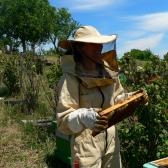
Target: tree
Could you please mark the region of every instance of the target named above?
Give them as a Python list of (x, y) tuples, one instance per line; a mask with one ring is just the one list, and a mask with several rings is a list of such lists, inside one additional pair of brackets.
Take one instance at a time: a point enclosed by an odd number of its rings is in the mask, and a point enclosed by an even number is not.
[(164, 56), (164, 60), (168, 62), (168, 51)]
[(5, 35), (1, 37), (0, 40), (0, 49), (5, 53), (9, 53), (18, 52), (18, 49), (20, 45), (20, 42), (17, 40), (13, 38), (8, 36), (8, 37)]
[(50, 38), (52, 43), (53, 43), (55, 49), (57, 50), (57, 47), (58, 41), (66, 39), (70, 36), (75, 29), (79, 27), (79, 23), (73, 19), (71, 15), (67, 9), (65, 8), (61, 8), (59, 9), (55, 9), (55, 13), (56, 15), (54, 23), (53, 32)]
[(21, 43), (23, 48), (23, 52), (26, 52), (26, 43), (30, 43), (33, 49), (37, 43), (41, 43), (47, 41), (50, 35), (53, 25), (53, 19), (55, 15), (54, 10), (54, 8), (50, 6), (48, 0), (1, 0), (0, 9), (0, 21), (1, 25), (0, 28), (0, 36), (5, 35), (8, 37), (13, 38), (17, 40), (20, 40)]
[(154, 58), (155, 57), (157, 57), (149, 50), (148, 49), (143, 51), (136, 49), (132, 49), (132, 50), (124, 54), (124, 58), (127, 57), (128, 58), (132, 58), (141, 60), (145, 61), (149, 60), (148, 61)]

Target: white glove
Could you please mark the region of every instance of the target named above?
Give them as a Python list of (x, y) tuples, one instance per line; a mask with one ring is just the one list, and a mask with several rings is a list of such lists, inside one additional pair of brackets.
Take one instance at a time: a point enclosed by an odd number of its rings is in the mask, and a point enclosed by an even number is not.
[(120, 102), (118, 101), (122, 101), (126, 99), (130, 96), (131, 96), (136, 92), (131, 92), (127, 93), (123, 93), (119, 95), (115, 98), (115, 103)]
[(93, 128), (95, 125), (96, 119), (97, 121), (96, 117), (98, 116), (98, 113), (92, 108), (89, 109), (85, 108), (81, 108), (79, 109), (74, 111), (69, 114), (68, 119), (68, 125), (71, 130), (75, 133), (77, 133), (81, 131), (85, 128)]

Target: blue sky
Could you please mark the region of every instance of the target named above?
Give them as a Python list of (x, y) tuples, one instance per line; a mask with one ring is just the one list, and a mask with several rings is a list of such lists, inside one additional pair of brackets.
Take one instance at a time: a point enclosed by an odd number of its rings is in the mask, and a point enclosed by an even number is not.
[(77, 21), (82, 25), (91, 25), (97, 28), (100, 33), (107, 35), (114, 34), (118, 34), (117, 46), (118, 56), (121, 57), (124, 52), (130, 51), (130, 49), (135, 48), (144, 50), (145, 49), (149, 49), (153, 52), (161, 57), (168, 51), (168, 0), (49, 0), (52, 6), (59, 8), (63, 7), (68, 8), (73, 18)]

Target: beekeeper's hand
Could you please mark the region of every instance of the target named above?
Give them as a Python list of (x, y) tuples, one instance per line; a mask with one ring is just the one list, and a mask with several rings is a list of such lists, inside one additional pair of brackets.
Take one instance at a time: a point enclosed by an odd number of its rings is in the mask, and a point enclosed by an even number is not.
[(143, 88), (141, 89), (140, 90), (142, 94), (143, 92), (143, 96), (136, 99), (134, 99), (136, 100), (130, 103), (131, 104), (137, 106), (140, 104), (144, 104), (145, 106), (148, 105), (149, 98), (147, 93)]
[(123, 92), (122, 94), (118, 95), (115, 99), (115, 103), (121, 102), (128, 98), (128, 97), (133, 95), (135, 92), (131, 92), (127, 93)]
[(72, 132), (77, 133), (81, 131), (86, 128), (90, 128), (90, 129), (94, 128), (97, 121), (97, 117), (99, 116), (97, 112), (95, 111), (99, 111), (99, 109), (89, 108), (90, 109), (84, 108), (80, 108), (72, 112), (68, 115), (68, 125)]
[(102, 116), (98, 115), (97, 118), (97, 122), (96, 120), (95, 127), (92, 129), (96, 132), (100, 132), (108, 128), (108, 117), (106, 116)]

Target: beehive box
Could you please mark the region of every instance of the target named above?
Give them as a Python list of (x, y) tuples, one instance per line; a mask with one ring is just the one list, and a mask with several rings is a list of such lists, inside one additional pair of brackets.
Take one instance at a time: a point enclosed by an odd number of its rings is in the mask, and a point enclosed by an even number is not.
[(143, 168), (168, 168), (168, 157), (161, 159), (150, 162), (143, 165)]

